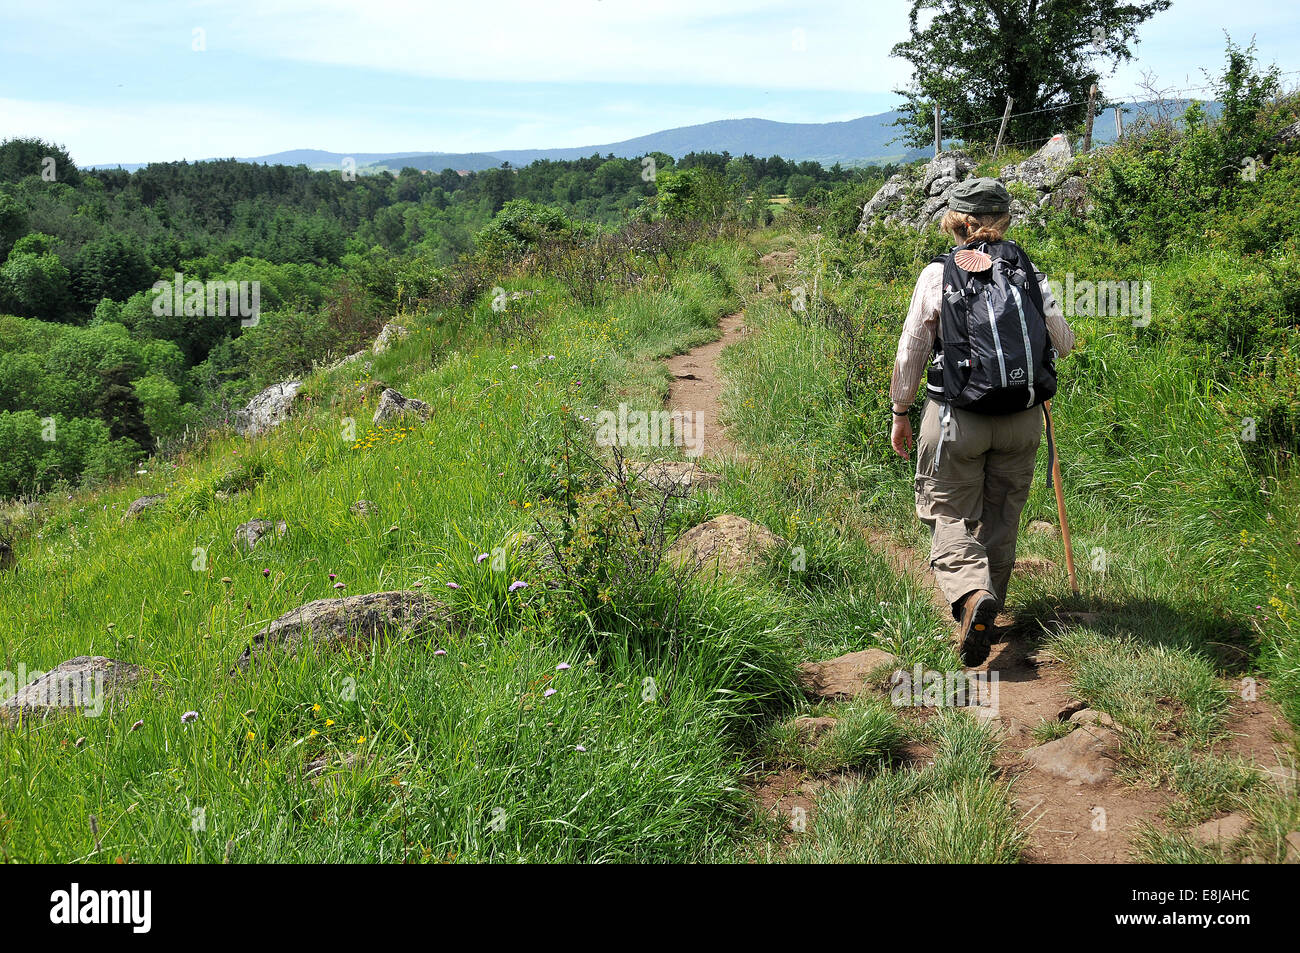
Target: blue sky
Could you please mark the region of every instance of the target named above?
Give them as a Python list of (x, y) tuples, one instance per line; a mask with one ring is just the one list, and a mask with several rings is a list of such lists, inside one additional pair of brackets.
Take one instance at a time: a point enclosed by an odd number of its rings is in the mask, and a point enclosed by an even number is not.
[[(458, 151), (576, 146), (614, 141), (662, 129), (725, 118), (759, 117), (800, 123), (840, 120), (888, 110), (898, 102), (891, 89), (907, 81), (906, 64), (888, 57), (889, 48), (907, 35), (907, 0), (476, 0), (419, 3), (394, 0), (76, 0), (0, 6), (0, 138), (33, 135), (64, 144), (80, 164), (260, 155), (299, 147), (343, 152)], [(1300, 11), (1286, 3), (1177, 0), (1145, 26), (1135, 60), (1105, 83), (1113, 95), (1136, 91), (1148, 70), (1166, 87), (1204, 84), (1201, 67), (1219, 67), (1225, 28), (1241, 43), (1256, 37), (1262, 62), (1300, 70)]]

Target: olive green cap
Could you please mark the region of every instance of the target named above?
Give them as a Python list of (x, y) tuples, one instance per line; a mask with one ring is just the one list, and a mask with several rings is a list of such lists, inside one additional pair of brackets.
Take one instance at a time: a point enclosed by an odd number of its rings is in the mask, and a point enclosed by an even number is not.
[(948, 206), (954, 211), (971, 214), (994, 214), (1008, 212), (1011, 200), (1011, 195), (1002, 183), (993, 178), (981, 177), (964, 180), (951, 188), (948, 197)]

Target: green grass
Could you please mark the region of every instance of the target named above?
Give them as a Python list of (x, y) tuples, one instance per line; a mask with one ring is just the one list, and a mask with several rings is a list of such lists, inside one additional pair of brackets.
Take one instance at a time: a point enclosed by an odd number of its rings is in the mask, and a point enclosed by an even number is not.
[[(7, 791), (0, 822), (0, 853), (18, 861), (402, 861), (406, 860), (681, 861), (708, 855), (744, 820), (743, 753), (755, 719), (794, 696), (788, 619), (773, 593), (737, 593), (661, 575), (616, 592), (618, 612), (604, 615), (598, 628), (564, 592), (546, 592), (534, 566), (513, 550), (504, 572), (473, 558), (505, 544), (560, 492), (564, 426), (610, 401), (657, 407), (668, 382), (658, 358), (710, 338), (716, 318), (735, 304), (726, 276), (741, 269), (739, 249), (717, 244), (696, 249), (668, 291), (636, 293), (591, 310), (574, 306), (545, 281), (515, 282), (542, 291), (545, 318), (534, 340), (494, 341), (485, 303), (451, 334), (435, 315), (387, 354), (312, 379), (296, 415), (263, 439), (217, 438), (179, 462), (152, 461), (132, 484), (54, 504), (19, 543), (20, 567), (0, 591), (0, 644), (6, 668), (44, 669), (77, 654), (102, 654), (147, 667), (159, 680), (99, 719), (74, 714), (0, 734)], [(330, 572), (352, 593), (418, 587), (446, 598), (464, 633), (276, 657), (231, 676), (234, 661), (264, 623), (309, 600), (334, 596)], [(375, 397), (354, 386), (368, 376), (432, 405), (429, 421), (370, 428)], [(287, 521), (288, 534), (240, 555), (230, 545), (235, 525), (256, 516)], [(132, 498), (165, 491), (169, 501), (123, 526), (119, 517)], [(322, 756), (331, 766), (315, 785), (303, 777), (306, 764)], [(361, 497), (379, 504), (377, 516), (353, 516), (348, 507)], [(516, 577), (531, 582), (521, 593), (506, 593)]]

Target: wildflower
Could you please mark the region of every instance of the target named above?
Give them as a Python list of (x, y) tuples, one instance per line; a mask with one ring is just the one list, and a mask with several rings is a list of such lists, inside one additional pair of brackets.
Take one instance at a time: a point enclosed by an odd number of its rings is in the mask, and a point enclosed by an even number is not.
[(264, 568), (262, 571), (264, 578), (268, 578), (272, 571), (268, 568)]
[(364, 744), (366, 740), (366, 736), (361, 736), (356, 740), (358, 745)]
[(447, 654), (445, 650), (441, 649), (437, 649), (433, 654), (436, 656), (444, 656)]
[(330, 573), (329, 572), (328, 577), (330, 581), (334, 581), (337, 578), (335, 573)]
[(255, 732), (251, 731), (247, 732), (246, 739), (250, 741), (254, 740), (256, 736)]
[(131, 727), (129, 733), (136, 731), (144, 725), (144, 720), (137, 720)]
[(313, 712), (318, 712), (322, 709), (319, 703), (315, 703), (317, 704), (313, 704), (312, 709)]
[(327, 719), (325, 723), (327, 727), (331, 726), (335, 723), (333, 719)]
[(319, 732), (315, 729), (314, 728), (310, 730), (308, 737), (312, 737), (317, 736)]
[(587, 749), (582, 745), (575, 745), (575, 751), (585, 753)]
[(333, 588), (337, 590), (341, 590), (345, 588), (345, 584), (341, 582), (336, 582), (333, 587)]
[(543, 692), (543, 697), (549, 697), (552, 695), (557, 693), (557, 689), (549, 688)]
[(189, 711), (182, 714), (181, 719), (182, 723), (189, 723), (197, 720), (198, 716), (198, 711)]
[(447, 588), (455, 590), (461, 588), (458, 584), (453, 581), (450, 581), (446, 583)]
[(571, 666), (566, 662), (560, 662), (556, 667), (556, 671), (562, 671), (569, 670)]
[(484, 552), (479, 554), (475, 558), (475, 564), (481, 564), (485, 560), (489, 558), (489, 553)]
[(508, 588), (508, 592), (513, 593), (522, 589), (527, 588), (527, 583), (521, 580), (513, 581)]

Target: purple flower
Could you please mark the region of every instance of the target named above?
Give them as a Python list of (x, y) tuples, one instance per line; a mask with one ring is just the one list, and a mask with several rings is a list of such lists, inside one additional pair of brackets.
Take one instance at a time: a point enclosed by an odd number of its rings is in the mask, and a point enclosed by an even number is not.
[(543, 698), (549, 697), (557, 693), (557, 689), (549, 688), (543, 692)]
[(341, 582), (336, 582), (333, 587), (333, 588), (337, 590), (341, 590), (345, 588), (345, 584)]
[(197, 720), (198, 716), (198, 711), (189, 711), (182, 714), (181, 719), (182, 723), (189, 723)]
[(569, 670), (571, 666), (566, 662), (560, 662), (556, 667), (556, 671), (562, 671)]
[(460, 585), (453, 581), (446, 582), (447, 587), (451, 589), (457, 589), (461, 588)]
[(475, 558), (475, 564), (481, 564), (485, 560), (489, 558), (489, 553), (484, 552), (479, 554)]
[(508, 592), (513, 593), (521, 589), (527, 588), (527, 583), (521, 580), (513, 581), (508, 588)]
[(264, 578), (269, 577), (271, 573), (270, 568), (264, 568), (262, 571)]
[(328, 578), (332, 581), (336, 579), (336, 574), (332, 573), (328, 573)]
[(436, 656), (444, 656), (447, 654), (445, 650), (441, 649), (437, 649), (433, 654)]
[(512, 364), (509, 369), (513, 370), (518, 369), (518, 365), (516, 364)]
[(137, 720), (131, 727), (130, 732), (134, 732), (140, 728), (144, 725), (144, 720)]
[(575, 745), (575, 752), (586, 752), (587, 749), (582, 745)]

